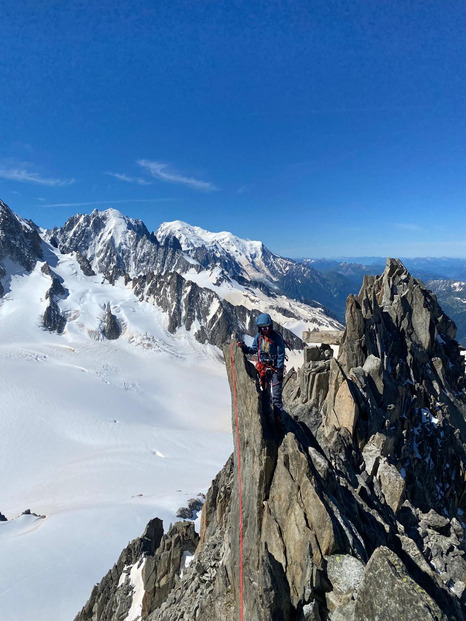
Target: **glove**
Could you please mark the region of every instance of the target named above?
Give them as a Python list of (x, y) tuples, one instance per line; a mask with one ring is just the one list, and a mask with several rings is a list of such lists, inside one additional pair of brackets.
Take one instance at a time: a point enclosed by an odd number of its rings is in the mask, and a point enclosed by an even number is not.
[(276, 373), (277, 377), (277, 380), (281, 382), (283, 379), (284, 375), (284, 371), (283, 367), (278, 369), (277, 369)]
[(245, 353), (246, 353), (245, 348), (246, 350), (246, 346), (244, 342), (238, 340), (237, 343), (237, 347), (241, 348), (242, 352)]

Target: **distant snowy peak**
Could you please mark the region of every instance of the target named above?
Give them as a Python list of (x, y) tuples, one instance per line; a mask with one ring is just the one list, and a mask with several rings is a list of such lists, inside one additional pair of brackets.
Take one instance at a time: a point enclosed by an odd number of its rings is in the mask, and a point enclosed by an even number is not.
[(180, 242), (181, 246), (184, 251), (191, 250), (197, 247), (205, 246), (209, 248), (221, 249), (225, 249), (238, 255), (244, 255), (253, 258), (259, 256), (262, 252), (264, 247), (261, 241), (253, 241), (246, 239), (242, 239), (226, 231), (215, 233), (205, 230), (197, 226), (193, 226), (179, 220), (171, 222), (166, 222), (162, 223), (156, 232), (157, 239), (162, 242), (169, 237), (176, 237)]
[(240, 238), (229, 232), (224, 231), (216, 233), (210, 232), (196, 226), (192, 226), (179, 220), (175, 221), (162, 223), (156, 232), (157, 239), (162, 243), (169, 239), (177, 239), (183, 251), (196, 260), (205, 268), (211, 268), (217, 265), (227, 270), (234, 275), (258, 281), (275, 281), (277, 268), (273, 263), (285, 261), (271, 252), (259, 241), (254, 241)]
[(63, 227), (47, 231), (45, 237), (63, 253), (78, 252), (87, 259), (95, 271), (114, 278), (120, 275), (128, 274), (133, 277), (152, 271), (163, 272), (169, 269), (175, 269), (179, 264), (184, 262), (178, 242), (161, 245), (154, 234), (150, 233), (142, 221), (129, 218), (113, 208), (102, 211), (95, 210), (88, 214), (78, 214), (70, 218)]
[(104, 211), (93, 210), (90, 214), (77, 214), (69, 219), (61, 229), (56, 228), (51, 232), (51, 236), (57, 236), (64, 241), (68, 240), (74, 244), (90, 243), (95, 250), (111, 240), (115, 247), (131, 246), (131, 239), (144, 237), (151, 238), (150, 234), (143, 222), (125, 216), (118, 211), (110, 208)]

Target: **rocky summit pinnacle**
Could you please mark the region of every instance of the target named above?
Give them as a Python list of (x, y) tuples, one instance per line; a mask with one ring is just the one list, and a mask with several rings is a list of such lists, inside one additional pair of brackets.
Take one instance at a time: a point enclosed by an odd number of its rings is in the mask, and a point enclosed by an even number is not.
[[(465, 415), (464, 364), (455, 339), (455, 325), (445, 316), (433, 295), (396, 260), (390, 259), (382, 276), (365, 279), (359, 295), (348, 298), (345, 332), (337, 359), (330, 356), (328, 346), (317, 347), (298, 371), (290, 371), (285, 378), (284, 395), (286, 413), (280, 425), (272, 418), (268, 400), (259, 389), (255, 369), (233, 342), (223, 348), (232, 395), (234, 453), (212, 484), (204, 506), (199, 540), (183, 523), (147, 547), (133, 543), (131, 549), (141, 551), (131, 559), (131, 567), (120, 561), (113, 569), (111, 587), (107, 578), (95, 588), (91, 598), (78, 617), (79, 621), (121, 618), (121, 612), (130, 608), (149, 621), (214, 620), (234, 621), (241, 617), (248, 621), (374, 621), (463, 620), (466, 601), (465, 522)], [(124, 574), (140, 571), (143, 591), (129, 588)], [(189, 567), (181, 560), (197, 546)]]

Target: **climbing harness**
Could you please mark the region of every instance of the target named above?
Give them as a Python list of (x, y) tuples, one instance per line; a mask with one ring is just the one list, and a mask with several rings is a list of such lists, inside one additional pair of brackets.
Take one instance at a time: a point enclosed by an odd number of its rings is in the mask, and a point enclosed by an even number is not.
[(261, 391), (265, 391), (270, 381), (270, 373), (275, 371), (275, 368), (259, 360), (256, 363), (256, 369), (258, 373)]
[[(262, 391), (266, 391), (271, 379), (271, 374), (277, 371), (275, 366), (276, 362), (275, 360), (269, 362), (261, 360), (261, 353), (269, 354), (269, 345), (274, 342), (266, 336), (261, 334), (258, 341), (257, 360), (254, 359), (257, 372), (258, 372), (260, 387)], [(263, 350), (262, 348), (262, 340), (267, 341)], [(287, 360), (286, 355), (285, 358)]]
[(231, 354), (232, 376), (234, 401), (235, 413), (236, 431), (238, 462), (239, 499), (239, 519), (240, 551), (240, 620), (243, 621), (243, 531), (242, 508), (242, 491), (241, 468), (240, 438), (239, 429), (239, 422), (237, 402), (236, 380), (235, 373), (234, 357), (233, 340), (231, 343)]

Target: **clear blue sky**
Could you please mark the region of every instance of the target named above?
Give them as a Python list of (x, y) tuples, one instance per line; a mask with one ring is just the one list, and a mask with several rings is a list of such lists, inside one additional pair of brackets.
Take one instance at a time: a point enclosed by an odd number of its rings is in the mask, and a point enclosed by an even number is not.
[(45, 227), (63, 224), (69, 216), (111, 206), (132, 217), (141, 218), (152, 231), (163, 221), (181, 219), (212, 231), (229, 230), (239, 236), (262, 240), (271, 250), (289, 256), (389, 255), (394, 256), (466, 256), (466, 3), (462, 0), (293, 1), (231, 0), (226, 1), (128, 0), (70, 1), (62, 0), (0, 0), (0, 141), (0, 196), (13, 210)]

